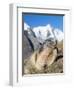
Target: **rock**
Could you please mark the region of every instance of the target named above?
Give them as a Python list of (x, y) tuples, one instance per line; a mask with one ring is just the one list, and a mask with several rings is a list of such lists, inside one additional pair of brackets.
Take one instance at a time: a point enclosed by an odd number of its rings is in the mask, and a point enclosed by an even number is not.
[(24, 47), (23, 45), (24, 49), (24, 52), (23, 50), (24, 54), (24, 58), (26, 58), (32, 54), (33, 50), (31, 45), (27, 36), (28, 34), (26, 30), (24, 33)]
[(28, 36), (31, 41), (33, 45), (34, 51), (38, 49), (40, 47), (40, 43), (38, 42), (37, 38), (32, 35), (28, 35)]
[(32, 31), (30, 29), (30, 32), (26, 31), (24, 31), (24, 57), (28, 57), (27, 56), (32, 54), (32, 52), (38, 49), (39, 47), (40, 49), (40, 44)]
[[(63, 39), (61, 42), (57, 43), (56, 42), (55, 40), (51, 38), (50, 40), (49, 38), (43, 42), (40, 38), (40, 43), (38, 39), (39, 38), (37, 38), (32, 30), (27, 30), (29, 31), (24, 31), (24, 41), (23, 39), (24, 45), (24, 51), (23, 49), (24, 55), (24, 60), (27, 61), (30, 60), (28, 58), (35, 52), (33, 51), (37, 51), (39, 48), (40, 51), (44, 50), (42, 49), (48, 47), (53, 47), (53, 50), (56, 46), (58, 49), (57, 53), (57, 57), (56, 60), (52, 63), (54, 64), (52, 64), (44, 71), (37, 71), (37, 70), (31, 63), (31, 62), (28, 63), (28, 67), (27, 68), (29, 68), (29, 71), (31, 72), (28, 72), (28, 70), (26, 69), (26, 73), (27, 72), (29, 73), (32, 74), (36, 73), (34, 74), (39, 73), (62, 73), (63, 71)], [(26, 66), (26, 62), (24, 64), (24, 68), (26, 68)]]

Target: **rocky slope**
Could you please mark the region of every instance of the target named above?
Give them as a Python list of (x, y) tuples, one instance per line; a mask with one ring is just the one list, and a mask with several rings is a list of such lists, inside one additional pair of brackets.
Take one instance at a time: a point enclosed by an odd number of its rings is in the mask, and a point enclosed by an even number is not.
[(47, 71), (37, 71), (36, 68), (35, 69), (32, 65), (31, 66), (29, 62), (30, 72), (31, 70), (30, 74), (43, 73), (62, 73), (63, 71), (63, 40), (64, 36), (62, 31), (57, 29), (53, 29), (49, 24), (45, 26), (41, 26), (33, 28), (31, 28), (28, 24), (24, 23), (24, 43), (23, 41), (24, 45), (24, 51), (23, 49), (24, 55), (24, 59), (25, 61), (24, 65), (26, 65), (26, 60), (28, 60), (27, 57), (30, 57), (34, 52), (35, 51), (40, 50), (38, 49), (42, 50), (40, 49), (44, 48), (48, 46), (52, 47), (53, 45), (57, 45), (53, 48), (57, 48), (57, 57), (54, 63), (47, 69), (45, 70)]

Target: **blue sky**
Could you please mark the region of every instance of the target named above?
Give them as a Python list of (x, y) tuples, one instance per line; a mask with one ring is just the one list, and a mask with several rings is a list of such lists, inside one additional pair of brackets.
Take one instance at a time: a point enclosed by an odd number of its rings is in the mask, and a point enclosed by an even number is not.
[(34, 27), (41, 26), (49, 24), (54, 28), (57, 28), (61, 30), (62, 32), (63, 30), (63, 15), (49, 15), (35, 14), (23, 14), (23, 16), (24, 22), (25, 22), (33, 28)]

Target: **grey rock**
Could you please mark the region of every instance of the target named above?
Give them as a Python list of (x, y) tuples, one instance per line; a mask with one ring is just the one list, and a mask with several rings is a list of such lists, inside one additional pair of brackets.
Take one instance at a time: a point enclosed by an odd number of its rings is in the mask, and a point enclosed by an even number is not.
[(24, 31), (24, 58), (26, 58), (32, 54), (33, 52), (34, 51), (38, 49), (39, 47), (40, 49), (40, 44), (32, 31), (30, 29), (30, 32), (26, 31)]
[(40, 47), (40, 43), (38, 42), (37, 38), (32, 35), (28, 35), (28, 36), (32, 43), (34, 48), (34, 52), (36, 50)]
[(31, 55), (33, 51), (32, 46), (30, 44), (28, 37), (27, 38), (28, 34), (26, 30), (24, 33), (24, 36), (23, 45), (24, 51), (23, 49), (24, 55), (24, 57), (25, 59)]

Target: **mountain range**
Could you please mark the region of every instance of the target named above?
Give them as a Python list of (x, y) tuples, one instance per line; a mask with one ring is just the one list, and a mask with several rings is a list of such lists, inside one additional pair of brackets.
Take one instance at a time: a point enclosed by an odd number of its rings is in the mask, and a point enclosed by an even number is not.
[(64, 36), (64, 35), (62, 31), (56, 28), (54, 30), (53, 26), (52, 28), (50, 24), (48, 24), (44, 26), (39, 26), (32, 28), (26, 23), (24, 23), (24, 30), (29, 32), (27, 33), (30, 35), (34, 35), (40, 43), (43, 43), (45, 40), (50, 39), (55, 40), (53, 41), (57, 40), (59, 42), (63, 40)]

